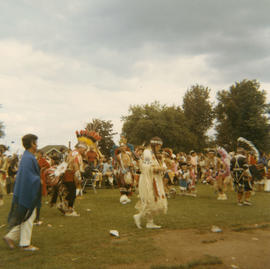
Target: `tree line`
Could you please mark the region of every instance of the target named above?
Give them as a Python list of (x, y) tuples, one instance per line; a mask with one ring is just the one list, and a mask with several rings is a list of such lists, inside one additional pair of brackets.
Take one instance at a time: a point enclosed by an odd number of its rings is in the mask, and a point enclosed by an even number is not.
[[(134, 145), (141, 145), (146, 143), (154, 136), (160, 136), (164, 143), (164, 147), (172, 148), (176, 152), (187, 152), (191, 150), (195, 150), (201, 152), (207, 148), (216, 145), (222, 146), (229, 151), (235, 150), (238, 137), (243, 137), (253, 142), (260, 152), (270, 152), (270, 104), (266, 102), (266, 91), (260, 89), (260, 83), (256, 80), (244, 80), (234, 84), (227, 90), (217, 91), (216, 104), (210, 101), (210, 95), (211, 89), (201, 85), (194, 85), (189, 88), (184, 95), (182, 105), (174, 105), (170, 106), (162, 104), (158, 101), (154, 101), (150, 104), (136, 105), (131, 105), (128, 111), (128, 115), (120, 117), (123, 123), (122, 130), (129, 142)], [(115, 133), (113, 129), (113, 123), (109, 120), (94, 119), (85, 125), (88, 130), (95, 129), (103, 138), (99, 143), (102, 153), (106, 156), (110, 156), (110, 151), (114, 143), (114, 139)], [(0, 120), (0, 137), (4, 135), (4, 124)]]
[[(266, 92), (260, 89), (260, 83), (256, 80), (244, 80), (234, 84), (227, 90), (218, 91), (216, 105), (210, 101), (210, 89), (201, 85), (197, 85), (191, 86), (184, 95), (182, 106), (171, 106), (163, 105), (156, 101), (150, 104), (130, 106), (128, 115), (122, 117), (123, 125), (123, 132), (126, 133), (128, 141), (136, 145), (140, 145), (148, 141), (152, 136), (157, 135), (161, 137), (164, 142), (164, 147), (170, 147), (176, 152), (195, 150), (202, 152), (207, 148), (215, 145), (219, 145), (230, 151), (235, 150), (238, 137), (243, 137), (253, 142), (260, 151), (265, 152), (269, 152), (270, 148), (270, 126), (269, 122), (270, 110), (270, 104), (266, 102)], [(209, 129), (216, 133), (213, 137), (209, 135)]]

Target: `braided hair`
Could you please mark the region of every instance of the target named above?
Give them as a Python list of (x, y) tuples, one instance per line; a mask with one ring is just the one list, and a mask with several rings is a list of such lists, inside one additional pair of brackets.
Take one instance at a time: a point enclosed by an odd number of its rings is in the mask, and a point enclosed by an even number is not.
[(152, 138), (151, 138), (150, 142), (151, 148), (155, 156), (155, 157), (160, 164), (160, 158), (158, 158), (157, 154), (159, 153), (157, 152), (156, 151), (156, 147), (154, 146), (159, 145), (163, 146), (162, 145), (163, 143), (161, 138), (156, 136)]

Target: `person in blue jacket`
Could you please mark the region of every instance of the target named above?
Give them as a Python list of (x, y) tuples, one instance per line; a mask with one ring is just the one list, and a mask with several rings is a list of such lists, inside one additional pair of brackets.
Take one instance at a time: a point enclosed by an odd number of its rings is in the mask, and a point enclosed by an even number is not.
[(38, 136), (32, 134), (28, 134), (22, 137), (22, 143), (25, 149), (19, 167), (16, 177), (11, 208), (8, 218), (8, 222), (10, 230), (4, 237), (4, 240), (11, 249), (15, 249), (15, 241), (19, 240), (19, 245), (23, 250), (34, 251), (39, 249), (31, 244), (31, 241), (33, 225), (36, 215), (36, 208), (41, 207), (41, 187), (40, 172), (38, 164), (34, 154), (36, 153)]

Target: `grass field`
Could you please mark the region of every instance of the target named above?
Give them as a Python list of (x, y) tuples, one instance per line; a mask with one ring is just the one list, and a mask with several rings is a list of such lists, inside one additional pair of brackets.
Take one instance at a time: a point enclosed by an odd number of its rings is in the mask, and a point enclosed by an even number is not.
[[(78, 217), (64, 217), (54, 208), (50, 208), (44, 203), (40, 214), (44, 224), (40, 226), (35, 226), (33, 230), (32, 243), (40, 248), (40, 252), (32, 253), (25, 253), (19, 249), (9, 250), (2, 240), (0, 247), (0, 253), (1, 257), (0, 268), (17, 268), (21, 269), (38, 268), (58, 269), (63, 268), (108, 268), (122, 264), (149, 263), (162, 255), (162, 251), (153, 244), (153, 236), (165, 230), (195, 228), (201, 230), (209, 230), (213, 224), (223, 228), (227, 227), (237, 229), (249, 224), (258, 224), (270, 222), (270, 194), (261, 192), (252, 197), (253, 205), (249, 207), (237, 207), (236, 202), (236, 195), (233, 191), (228, 194), (229, 199), (225, 201), (217, 201), (213, 190), (210, 186), (199, 185), (197, 198), (178, 196), (174, 199), (170, 199), (168, 205), (168, 214), (157, 218), (155, 223), (163, 225), (163, 229), (157, 230), (137, 229), (134, 224), (132, 216), (136, 213), (134, 207), (137, 200), (137, 195), (132, 196), (132, 203), (125, 205), (119, 204), (119, 190), (101, 189), (95, 195), (91, 189), (82, 199), (76, 201), (76, 210), (82, 215)], [(0, 208), (0, 236), (3, 237), (6, 232), (6, 227), (2, 227), (6, 222), (12, 196), (5, 196), (5, 206)], [(120, 234), (119, 238), (112, 237), (109, 233), (110, 230), (118, 230)]]

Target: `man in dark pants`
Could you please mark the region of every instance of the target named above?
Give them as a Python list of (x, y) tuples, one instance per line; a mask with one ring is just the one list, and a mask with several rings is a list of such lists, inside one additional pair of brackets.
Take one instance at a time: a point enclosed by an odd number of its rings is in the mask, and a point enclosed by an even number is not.
[(250, 183), (251, 179), (251, 175), (247, 161), (245, 150), (243, 148), (239, 148), (237, 149), (237, 153), (231, 160), (231, 167), (230, 167), (234, 183), (234, 186), (237, 193), (238, 203), (239, 206), (245, 205), (250, 206), (251, 204), (250, 199), (252, 187)]
[(74, 209), (74, 204), (76, 197), (76, 188), (79, 188), (81, 184), (82, 179), (81, 178), (81, 172), (83, 172), (83, 161), (82, 157), (86, 151), (88, 149), (86, 144), (80, 142), (75, 146), (75, 150), (72, 151), (67, 158), (68, 167), (64, 175), (64, 184), (66, 187), (68, 193), (65, 199), (67, 199), (66, 200), (68, 204), (66, 209), (63, 205), (58, 208), (61, 212), (65, 212), (65, 216), (80, 216)]

